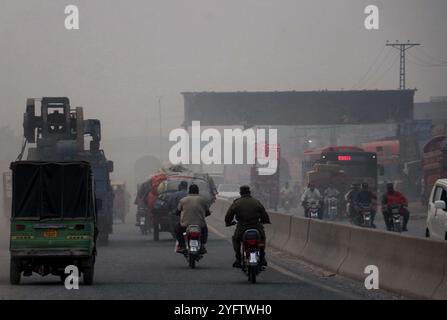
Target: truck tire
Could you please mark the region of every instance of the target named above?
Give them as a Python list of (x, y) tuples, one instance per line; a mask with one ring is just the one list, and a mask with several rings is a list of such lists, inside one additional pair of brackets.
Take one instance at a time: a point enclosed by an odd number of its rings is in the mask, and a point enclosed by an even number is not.
[(84, 268), (83, 273), (83, 284), (86, 285), (91, 285), (93, 284), (94, 276), (94, 268), (95, 264), (94, 259), (90, 258), (89, 261), (88, 266)]
[(153, 240), (155, 241), (159, 241), (159, 237), (160, 229), (158, 224), (154, 224), (153, 236)]
[(21, 271), (19, 261), (16, 259), (11, 257), (10, 262), (10, 284), (13, 285), (18, 285), (20, 284), (21, 276)]

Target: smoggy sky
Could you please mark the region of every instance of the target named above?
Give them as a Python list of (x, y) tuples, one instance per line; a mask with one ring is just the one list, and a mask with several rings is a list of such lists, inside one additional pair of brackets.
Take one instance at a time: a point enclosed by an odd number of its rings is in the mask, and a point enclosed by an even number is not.
[[(21, 123), (27, 97), (58, 96), (69, 96), (73, 106), (84, 105), (86, 117), (102, 119), (104, 136), (111, 138), (122, 136), (157, 135), (159, 130), (157, 98), (161, 96), (163, 133), (179, 125), (183, 119), (182, 91), (230, 91), (352, 89), (396, 89), (398, 85), (398, 51), (391, 48), (384, 48), (386, 40), (417, 41), (424, 45), (420, 48), (411, 49), (407, 62), (407, 87), (418, 88), (415, 101), (426, 101), (432, 96), (447, 96), (447, 66), (439, 67), (427, 66), (447, 60), (447, 0), (336, 0), (81, 0), (1, 0), (0, 21), (0, 77), (1, 95), (0, 126), (9, 125), (22, 135)], [(380, 31), (367, 31), (364, 27), (364, 9), (369, 3), (380, 7)], [(80, 10), (80, 30), (70, 32), (64, 28), (65, 6), (71, 4), (78, 5)], [(364, 77), (375, 60), (375, 67)]]

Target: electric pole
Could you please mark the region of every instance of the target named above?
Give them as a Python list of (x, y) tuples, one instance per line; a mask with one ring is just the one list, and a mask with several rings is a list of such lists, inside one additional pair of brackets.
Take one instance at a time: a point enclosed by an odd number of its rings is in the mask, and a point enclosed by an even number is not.
[(159, 124), (159, 153), (160, 161), (162, 160), (162, 156), (163, 152), (162, 147), (162, 114), (161, 101), (162, 97), (160, 95), (158, 98)]
[(407, 50), (413, 47), (421, 45), (418, 43), (410, 43), (410, 40), (406, 43), (400, 43), (397, 41), (394, 43), (389, 43), (389, 41), (387, 41), (386, 46), (390, 46), (400, 51), (400, 68), (399, 89), (401, 90), (405, 90), (406, 88), (406, 61), (405, 54)]

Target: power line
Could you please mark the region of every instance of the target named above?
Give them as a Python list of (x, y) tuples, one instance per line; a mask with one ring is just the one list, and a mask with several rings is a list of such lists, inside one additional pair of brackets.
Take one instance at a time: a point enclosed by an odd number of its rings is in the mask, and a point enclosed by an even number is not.
[(420, 47), (417, 51), (421, 52), (423, 54), (431, 60), (436, 61), (437, 64), (443, 64), (447, 63), (447, 59), (440, 59), (435, 57), (427, 52), (424, 48)]
[(369, 67), (367, 71), (360, 79), (357, 83), (357, 84), (352, 87), (352, 90), (360, 89), (362, 81), (365, 80), (375, 65), (379, 60), (379, 57), (381, 57), (383, 52), (384, 52), (386, 47), (382, 47), (382, 48), (379, 53), (375, 58), (372, 63)]
[(397, 41), (394, 43), (389, 43), (387, 40), (386, 46), (390, 46), (400, 51), (400, 63), (399, 84), (399, 89), (401, 90), (405, 90), (406, 88), (406, 57), (405, 55), (406, 51), (413, 47), (417, 46), (421, 46), (420, 45), (419, 43), (410, 43), (410, 40), (406, 43), (400, 43)]
[(397, 62), (399, 58), (399, 57), (397, 54), (395, 58), (388, 67), (375, 81), (370, 84), (371, 87), (376, 85), (379, 81), (381, 81), (385, 75), (389, 73), (390, 70), (394, 67)]
[(447, 62), (443, 63), (433, 63), (423, 59), (413, 54), (409, 53), (409, 61), (413, 64), (423, 67), (440, 67), (447, 66)]

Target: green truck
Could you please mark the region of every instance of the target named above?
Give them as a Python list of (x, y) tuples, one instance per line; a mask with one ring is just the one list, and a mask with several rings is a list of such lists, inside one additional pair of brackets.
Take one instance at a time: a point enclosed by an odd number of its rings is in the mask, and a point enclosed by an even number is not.
[(12, 172), (12, 210), (10, 230), (10, 282), (14, 285), (20, 284), (21, 276), (31, 276), (33, 272), (45, 276), (50, 274), (59, 276), (63, 282), (69, 274), (64, 273), (67, 266), (76, 266), (83, 277), (83, 283), (90, 286), (93, 282), (96, 251), (96, 240), (98, 235), (97, 222), (97, 211), (102, 206), (101, 201), (96, 199), (94, 182), (91, 165), (84, 161), (65, 162), (18, 161), (12, 163), (10, 168)]

